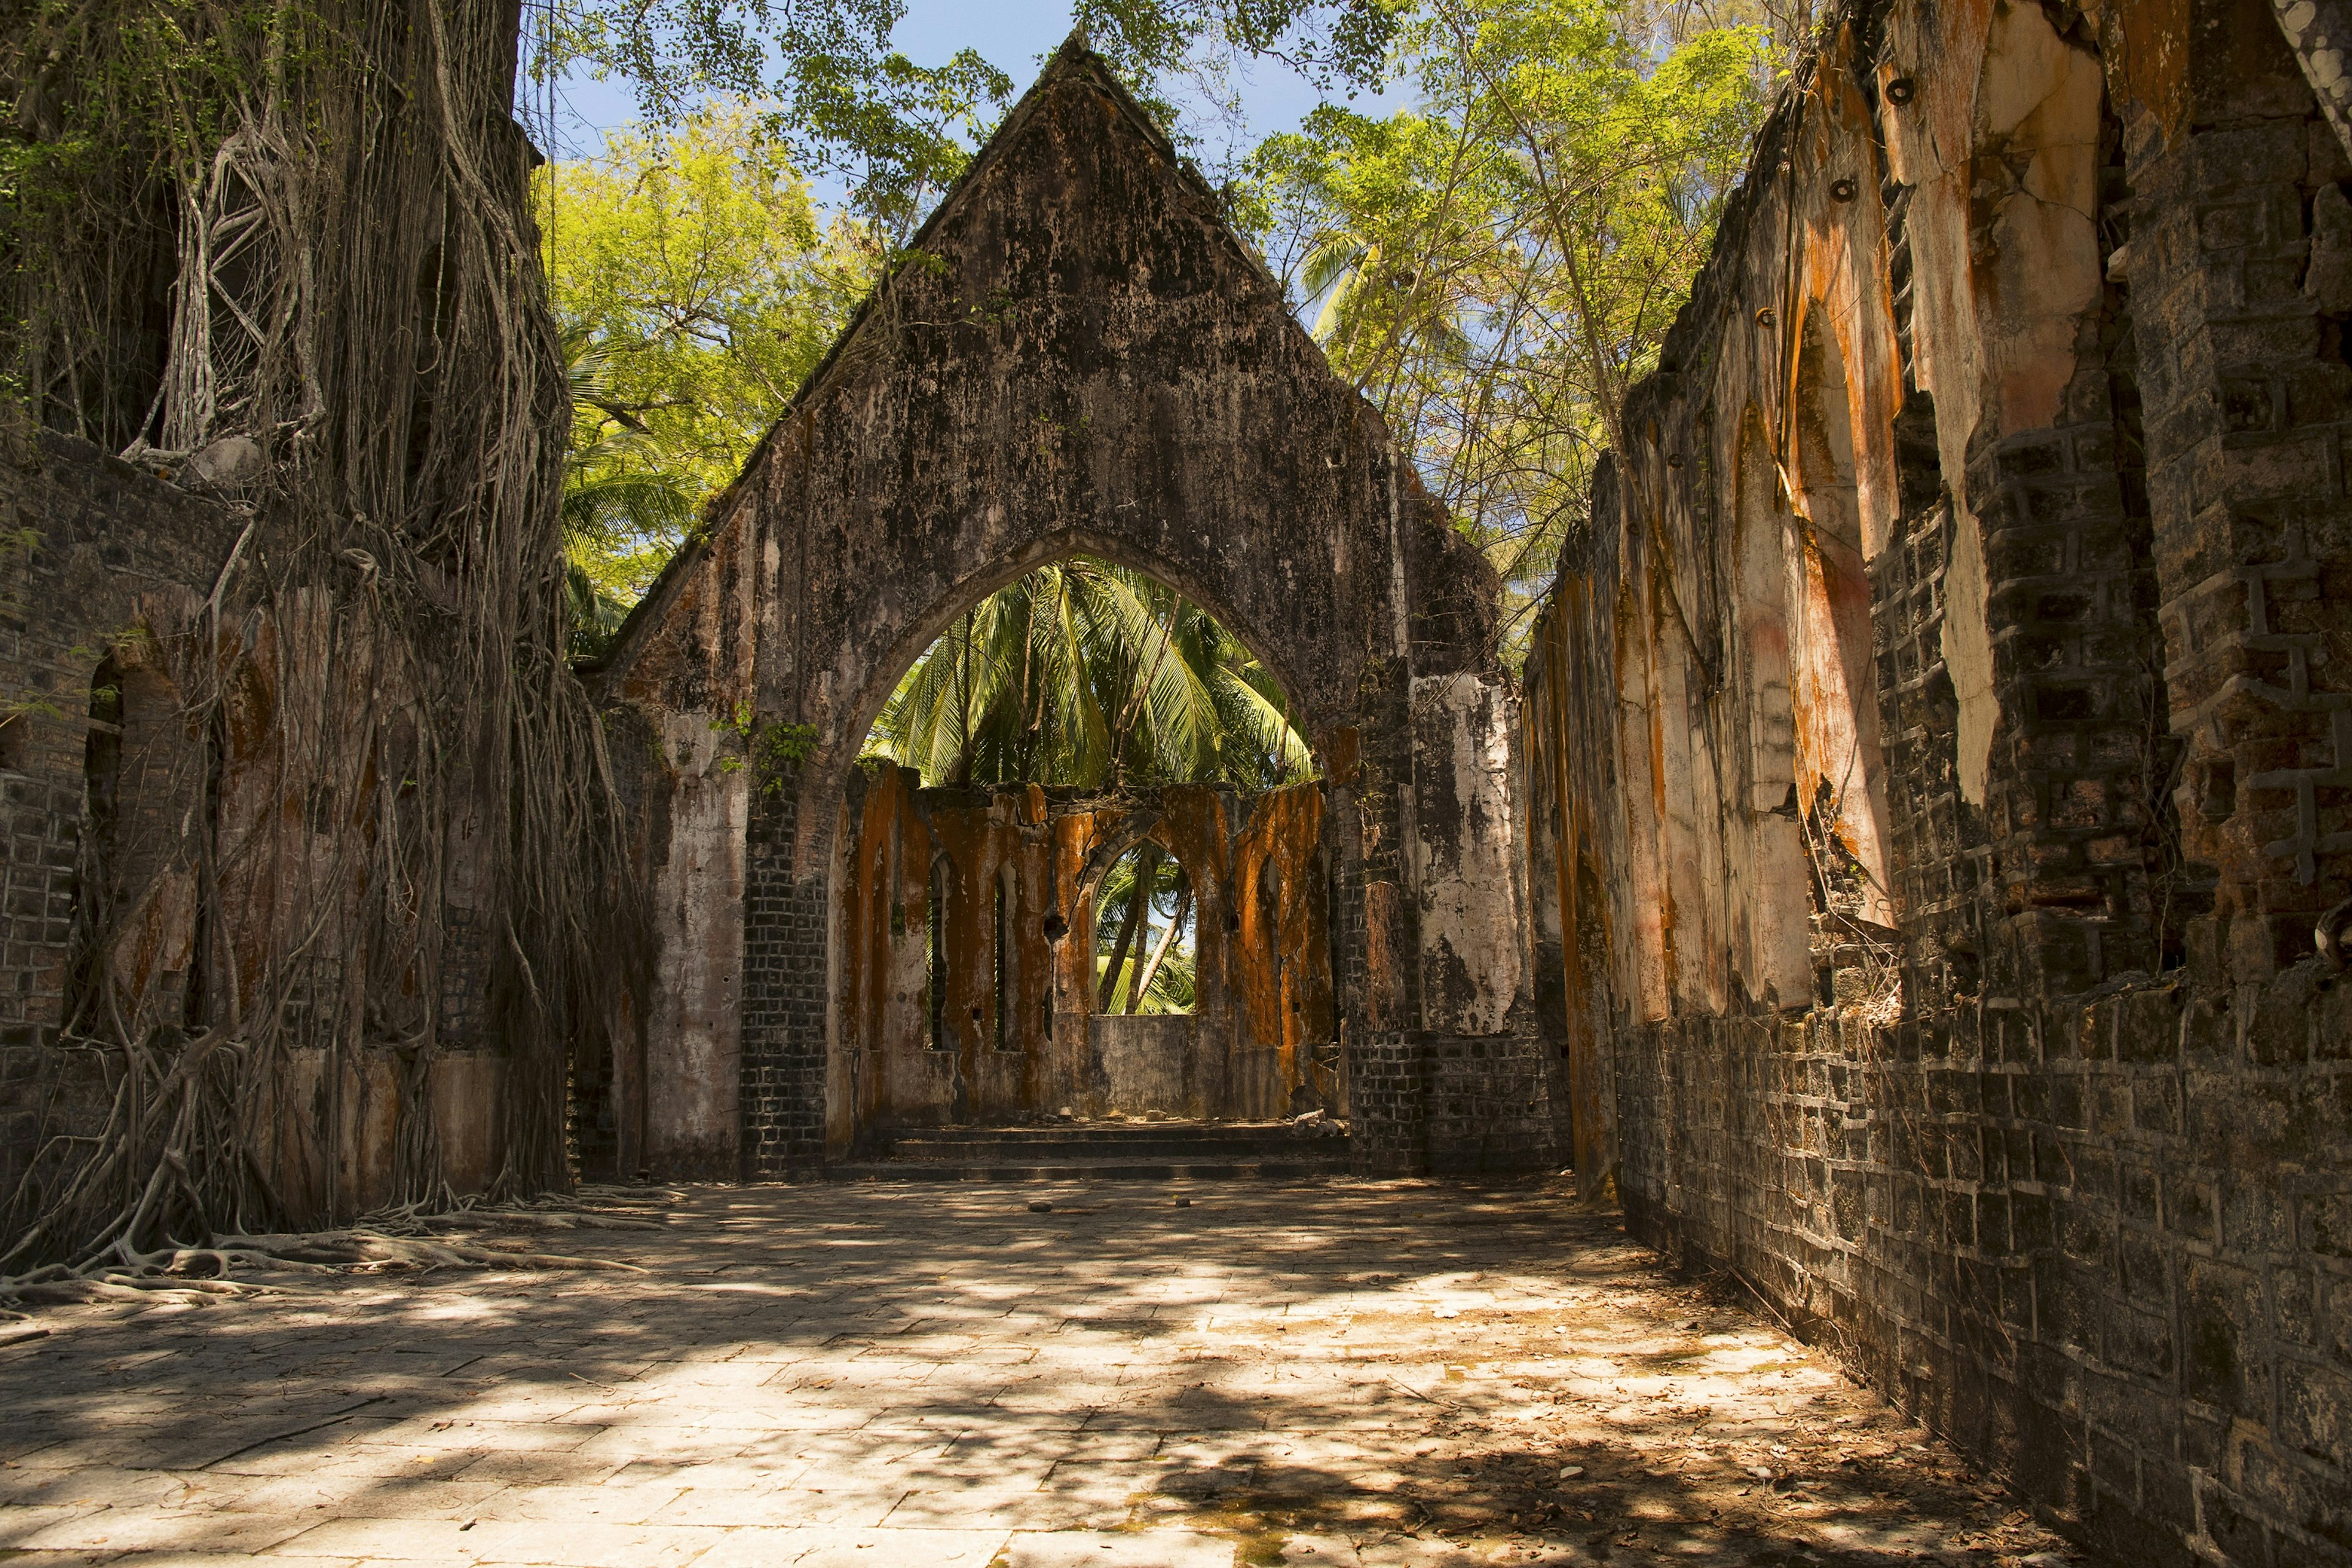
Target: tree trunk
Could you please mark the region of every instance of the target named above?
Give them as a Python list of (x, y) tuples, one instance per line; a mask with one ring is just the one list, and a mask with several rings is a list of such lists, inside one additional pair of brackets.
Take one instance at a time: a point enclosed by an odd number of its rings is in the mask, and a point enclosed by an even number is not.
[(1158, 855), (1149, 845), (1138, 853), (1134, 885), (1108, 963), (1099, 983), (1097, 1013), (1108, 1013), (1116, 993), (1117, 982), (1134, 942), (1138, 925), (1148, 904), (1150, 884), (1156, 877)]
[(1186, 918), (1192, 902), (1192, 890), (1188, 885), (1180, 895), (1171, 922), (1153, 950), (1149, 961), (1130, 993), (1126, 1010), (1130, 1016), (1138, 1011), (1141, 997), (1147, 994)]

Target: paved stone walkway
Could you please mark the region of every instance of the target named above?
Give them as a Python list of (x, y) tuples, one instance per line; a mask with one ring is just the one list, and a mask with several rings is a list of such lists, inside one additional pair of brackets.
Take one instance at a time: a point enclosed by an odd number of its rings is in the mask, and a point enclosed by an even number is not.
[(1198, 1186), (1181, 1208), (1169, 1190), (884, 1186), (691, 1189), (656, 1231), (569, 1231), (555, 1248), (640, 1264), (650, 1272), (437, 1272), (331, 1281), (316, 1295), (58, 1308), (39, 1317), (50, 1336), (0, 1347), (0, 1563), (173, 1564), (520, 1563), (604, 1568), (1138, 1568), (1467, 1563), (2053, 1564), (2078, 1560), (1948, 1452), (1719, 1289), (1673, 1281), (1607, 1217), (1578, 1213), (1555, 1191), (1339, 1183)]

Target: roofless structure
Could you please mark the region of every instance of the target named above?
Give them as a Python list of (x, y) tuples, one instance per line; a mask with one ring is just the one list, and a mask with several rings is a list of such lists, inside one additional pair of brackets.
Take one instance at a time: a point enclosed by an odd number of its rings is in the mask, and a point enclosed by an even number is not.
[[(601, 679), (657, 908), (658, 979), (638, 1047), (602, 1068), (604, 1130), (621, 1170), (751, 1177), (845, 1158), (894, 1119), (962, 1121), (1120, 1107), (1112, 1033), (1090, 1016), (1093, 884), (1122, 847), (1149, 834), (1180, 855), (1201, 898), (1202, 999), (1169, 1111), (1214, 1116), (1324, 1107), (1349, 1118), (1357, 1168), (1388, 1173), (1543, 1164), (1555, 1157), (1554, 1100), (1534, 1025), (1507, 683), (1492, 655), (1499, 582), (1421, 488), (1373, 408), (1333, 374), (1213, 194), (1081, 40), (1069, 41), (980, 154), (633, 617)], [(1275, 672), (1320, 766), (1311, 808), (1184, 786), (1079, 803), (1029, 790), (916, 808), (898, 777), (869, 782), (858, 748), (899, 675), (967, 606), (1037, 565), (1080, 552), (1139, 568), (1208, 607)], [(923, 1025), (932, 898), (947, 900), (951, 999)], [(950, 879), (929, 873), (954, 838)]]

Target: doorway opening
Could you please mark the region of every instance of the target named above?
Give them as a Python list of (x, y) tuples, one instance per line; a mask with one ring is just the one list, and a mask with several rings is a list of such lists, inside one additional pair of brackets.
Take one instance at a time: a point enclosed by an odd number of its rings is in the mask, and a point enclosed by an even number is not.
[[(871, 727), (845, 802), (839, 1020), (862, 1128), (1005, 1125), (1044, 1119), (1234, 1121), (1288, 1116), (1313, 1068), (1337, 1053), (1325, 890), (1303, 868), (1324, 866), (1322, 795), (1312, 752), (1280, 685), (1246, 644), (1205, 608), (1139, 570), (1076, 555), (1040, 567), (963, 609), (901, 676)], [(1307, 1098), (1340, 1114), (1324, 1073)], [(1268, 880), (1270, 863), (1299, 874)]]

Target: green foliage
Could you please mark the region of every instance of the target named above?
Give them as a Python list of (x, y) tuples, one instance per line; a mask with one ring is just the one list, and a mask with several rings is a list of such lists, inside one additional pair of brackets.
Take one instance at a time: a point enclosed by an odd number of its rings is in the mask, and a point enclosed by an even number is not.
[(34, 420), (118, 448), (138, 437), (152, 414), (163, 313), (157, 307), (170, 288), (178, 193), (201, 183), (204, 163), (240, 119), (286, 102), (289, 86), (329, 50), (330, 31), (306, 5), (215, 5), (188, 0), (31, 0), (12, 7), (0, 33), (0, 97), (9, 131), (0, 136), (0, 286), (9, 296), (0, 312), (0, 389), (28, 405)]
[(1523, 609), (1540, 593), (1560, 545), (1582, 522), (1593, 458), (1622, 439), (1618, 415), (1630, 384), (1647, 372), (1708, 250), (1721, 201), (1738, 174), (1762, 107), (1770, 56), (1760, 28), (1712, 28), (1677, 37), (1631, 0), (1434, 0), (1400, 37), (1400, 63), (1419, 87), (1417, 107), (1378, 121), (1327, 104), (1296, 134), (1270, 138), (1253, 157), (1239, 206), (1301, 306), (1318, 306), (1315, 331), (1337, 368), (1380, 405), (1432, 490), (1496, 563)]
[(567, 553), (586, 586), (574, 585), (575, 653), (593, 649), (689, 534), (704, 503), (733, 477), (846, 320), (874, 265), (870, 245), (854, 226), (821, 226), (806, 186), (748, 110), (722, 105), (694, 116), (666, 137), (615, 133), (602, 158), (552, 163), (537, 174), (551, 300), (562, 326), (573, 410), (563, 510)]
[[(1188, 945), (1169, 950), (1151, 974), (1137, 1012), (1145, 1016), (1191, 1013), (1195, 1007), (1196, 954)], [(1110, 981), (1110, 1000), (1102, 1011), (1125, 1014), (1128, 991), (1148, 958), (1130, 957), (1121, 963), (1117, 978)], [(1109, 955), (1098, 952), (1095, 961), (1097, 993), (1108, 973)]]
[[(893, 247), (903, 246), (1011, 100), (1013, 80), (975, 48), (963, 48), (942, 67), (920, 67), (889, 46), (890, 34), (906, 9), (900, 0), (635, 0), (629, 5), (554, 9), (531, 68), (543, 79), (583, 63), (600, 79), (618, 78), (633, 84), (648, 123), (675, 124), (711, 93), (770, 105), (762, 123), (803, 169), (845, 179), (853, 213)], [(1279, 57), (1321, 85), (1369, 86), (1379, 79), (1410, 0), (1078, 0), (1073, 19), (1165, 123), (1177, 118), (1160, 89), (1171, 78), (1216, 79), (1246, 57)]]
[(741, 752), (719, 758), (718, 768), (724, 774), (751, 769), (755, 788), (764, 795), (781, 798), (785, 782), (800, 764), (814, 754), (817, 732), (814, 725), (782, 721), (759, 722), (748, 699), (711, 723), (710, 729), (734, 736)]
[[(1190, 1012), (1194, 1005), (1195, 932), (1192, 917), (1192, 903), (1184, 874), (1177, 859), (1147, 844), (1120, 856), (1097, 886), (1094, 975), (1101, 1011), (1125, 1013), (1131, 987), (1150, 963), (1151, 952), (1173, 922), (1181, 927), (1155, 968), (1150, 968), (1143, 995), (1135, 1010), (1145, 1015)], [(1135, 941), (1127, 953), (1118, 952), (1118, 931), (1135, 911), (1132, 904), (1139, 894), (1150, 898), (1151, 941)]]
[(1126, 782), (1221, 781), (1259, 789), (1309, 776), (1309, 748), (1288, 721), (1286, 700), (1271, 676), (1244, 646), (1202, 608), (1141, 574), (1092, 558), (1076, 557), (1038, 569), (974, 605), (907, 671), (878, 718), (864, 750), (919, 770), (928, 783), (964, 784), (1032, 781), (1092, 787)]
[(531, 68), (544, 78), (583, 62), (599, 79), (618, 77), (636, 89), (642, 116), (652, 126), (677, 125), (709, 96), (761, 104), (761, 124), (781, 150), (811, 173), (839, 174), (850, 184), (853, 211), (893, 241), (901, 243), (969, 156), (967, 142), (983, 133), (1011, 92), (1011, 80), (972, 49), (962, 50), (943, 68), (921, 68), (888, 47), (889, 35), (905, 8), (895, 0), (637, 0), (627, 5), (556, 9)]
[[(1536, 603), (1563, 543), (1582, 526), (1593, 458), (1622, 439), (1619, 412), (1688, 293), (1762, 109), (1779, 35), (1801, 35), (1809, 6), (1727, 0), (1707, 13), (1770, 26), (1690, 26), (1689, 8), (1603, 0), (1079, 0), (1076, 20), (1148, 103), (1185, 77), (1213, 100), (1234, 62), (1279, 57), (1332, 92), (1402, 75), (1416, 89), (1413, 109), (1377, 119), (1327, 102), (1297, 132), (1264, 142), (1225, 188), (1229, 209), (1258, 238), (1339, 369), (1380, 405), (1433, 493), (1501, 570), (1517, 611)], [(621, 138), (607, 162), (557, 169), (551, 256), (559, 310), (605, 356), (575, 438), (573, 553), (601, 594), (625, 604), (686, 535), (651, 475), (668, 474), (698, 500), (726, 480), (882, 267), (925, 260), (900, 248), (1008, 96), (1011, 83), (969, 48), (938, 69), (919, 68), (887, 48), (893, 0), (664, 0), (635, 10), (573, 16), (556, 47), (634, 80), (648, 110), (684, 127), (664, 139)], [(1111, 729), (1076, 700), (1057, 724), (1024, 721), (1034, 750), (1050, 729), (1072, 776), (1133, 769), (1105, 748)], [(906, 740), (930, 776), (989, 776), (991, 740), (974, 712), (951, 731)], [(823, 235), (786, 154), (847, 181), (856, 218)], [(1028, 637), (1021, 668), (1035, 675), (1045, 643), (989, 612), (972, 626), (979, 640)], [(681, 120), (682, 107), (713, 88), (747, 95), (735, 107)], [(929, 723), (961, 711), (918, 665)], [(969, 701), (1019, 702), (981, 683)], [(1080, 598), (1100, 585), (1081, 571)]]

